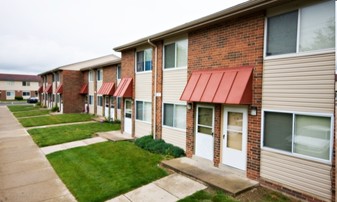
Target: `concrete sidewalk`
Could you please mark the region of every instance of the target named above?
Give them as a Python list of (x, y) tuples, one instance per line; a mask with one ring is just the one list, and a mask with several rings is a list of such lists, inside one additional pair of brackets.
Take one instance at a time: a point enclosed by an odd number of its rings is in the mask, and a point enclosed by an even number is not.
[(57, 175), (42, 152), (33, 141), (24, 128), (19, 124), (17, 120), (6, 107), (0, 105), (0, 201), (21, 202), (52, 201), (76, 201), (76, 200)]
[(99, 137), (93, 137), (95, 138), (91, 138), (75, 141), (62, 144), (55, 145), (44, 147), (41, 148), (41, 151), (46, 155), (55, 152), (65, 150), (72, 148), (84, 146), (88, 146), (89, 145), (98, 143), (108, 141), (107, 139)]
[(206, 186), (196, 181), (190, 179), (186, 177), (179, 174), (173, 174), (166, 177), (160, 179), (149, 184), (112, 199), (106, 202), (174, 202), (184, 198), (196, 192), (207, 188)]

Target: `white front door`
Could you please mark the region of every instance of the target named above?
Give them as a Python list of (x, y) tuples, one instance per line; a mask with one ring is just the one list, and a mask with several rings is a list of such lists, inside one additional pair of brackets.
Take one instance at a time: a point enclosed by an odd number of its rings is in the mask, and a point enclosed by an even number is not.
[(197, 107), (196, 128), (195, 149), (195, 155), (213, 161), (214, 149), (214, 140), (213, 136), (214, 128), (214, 107), (210, 106), (206, 106), (198, 105)]
[(131, 100), (127, 99), (125, 101), (124, 110), (125, 108), (124, 113), (124, 132), (128, 134), (132, 134), (132, 107)]
[(223, 137), (222, 158), (222, 163), (242, 170), (246, 170), (247, 142), (247, 134), (248, 122), (247, 107), (224, 107)]

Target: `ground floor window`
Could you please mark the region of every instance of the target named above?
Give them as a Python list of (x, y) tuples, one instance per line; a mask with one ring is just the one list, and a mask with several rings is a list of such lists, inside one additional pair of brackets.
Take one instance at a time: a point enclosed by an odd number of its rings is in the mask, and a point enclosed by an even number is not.
[(93, 96), (91, 95), (89, 95), (89, 105), (93, 105)]
[(30, 96), (30, 92), (28, 91), (23, 91), (22, 94), (22, 96)]
[(182, 129), (186, 129), (186, 105), (171, 104), (165, 103), (164, 102), (163, 119), (163, 125), (173, 127)]
[(151, 102), (140, 101), (136, 101), (136, 119), (139, 120), (145, 121), (147, 122), (151, 122), (151, 117), (152, 111)]
[(98, 101), (97, 105), (99, 106), (103, 106), (103, 97), (101, 96), (97, 96), (97, 100), (98, 98), (97, 103)]
[(8, 96), (13, 96), (15, 94), (11, 91), (7, 91), (6, 94)]
[(122, 98), (121, 97), (117, 97), (117, 109), (121, 109)]
[(326, 116), (306, 115), (295, 113), (285, 113), (264, 111), (263, 146), (266, 147), (292, 153), (324, 160), (331, 160), (332, 130), (332, 116)]

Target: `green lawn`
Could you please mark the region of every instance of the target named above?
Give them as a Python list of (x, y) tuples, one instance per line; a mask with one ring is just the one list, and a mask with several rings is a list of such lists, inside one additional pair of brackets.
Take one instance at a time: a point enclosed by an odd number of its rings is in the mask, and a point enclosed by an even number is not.
[(112, 198), (163, 177), (167, 175), (166, 171), (158, 167), (159, 162), (164, 159), (164, 156), (148, 152), (138, 147), (131, 142), (121, 141), (123, 142), (108, 142), (100, 143), (84, 147), (80, 147), (53, 153), (46, 156), (47, 157), (59, 176), (79, 202), (102, 201)]
[(110, 131), (115, 130), (120, 130), (120, 124), (104, 123), (99, 123), (95, 123), (77, 124), (75, 125), (61, 126), (45, 128), (33, 129), (28, 130), (28, 132), (32, 137), (36, 144), (41, 147), (46, 146), (58, 144), (89, 138), (96, 132)]
[(18, 118), (25, 117), (37, 116), (42, 115), (46, 115), (50, 113), (50, 111), (48, 110), (33, 110), (29, 111), (22, 111), (14, 112), (13, 115)]
[(40, 106), (35, 106), (34, 108), (34, 105), (10, 105), (12, 106), (7, 106), (11, 112), (27, 111), (35, 110), (40, 109)]
[(237, 202), (239, 201), (229, 196), (220, 191), (216, 192), (209, 192), (202, 190), (197, 192), (192, 195), (178, 201), (181, 202), (196, 202), (201, 201), (220, 202)]
[(67, 123), (75, 122), (90, 121), (93, 117), (92, 115), (88, 114), (62, 114), (58, 115), (54, 115), (45, 117), (34, 117), (27, 119), (21, 119), (19, 120), (21, 124), (25, 127), (39, 126), (46, 125), (56, 124)]

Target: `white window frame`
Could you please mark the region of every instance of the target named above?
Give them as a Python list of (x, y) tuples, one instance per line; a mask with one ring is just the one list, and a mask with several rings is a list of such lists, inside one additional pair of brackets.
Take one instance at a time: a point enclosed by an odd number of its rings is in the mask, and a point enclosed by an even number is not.
[[(97, 96), (97, 106), (102, 107), (103, 107), (103, 96)], [(101, 104), (100, 106), (100, 101), (98, 100), (101, 100)]]
[(7, 81), (7, 83), (6, 81), (7, 85), (12, 86), (14, 85), (14, 81)]
[[(152, 72), (153, 66), (152, 61), (153, 63), (152, 58), (152, 52), (153, 52), (152, 48), (147, 48), (143, 49), (140, 49), (135, 52), (135, 73), (138, 74), (147, 73)], [(137, 68), (137, 62), (138, 56), (137, 58), (137, 53), (139, 53), (140, 52), (144, 52), (144, 59), (143, 57), (144, 61), (143, 60), (144, 64), (144, 70), (142, 71), (138, 71)], [(146, 61), (145, 58), (145, 51), (148, 51), (146, 50), (151, 50), (151, 70), (145, 70)]]
[[(300, 30), (301, 20), (300, 18), (301, 14), (301, 10), (306, 7), (312, 5), (308, 4), (310, 5), (302, 5), (298, 7), (290, 9), (287, 9), (282, 12), (279, 12), (267, 15), (265, 18), (264, 35), (264, 48), (263, 55), (264, 59), (272, 59), (285, 58), (299, 56), (308, 56), (317, 54), (321, 54), (335, 52), (335, 47), (331, 48), (316, 50), (299, 52), (300, 34)], [(295, 53), (288, 53), (277, 55), (267, 56), (267, 47), (268, 27), (268, 18), (271, 17), (284, 14), (295, 10), (299, 11), (298, 12), (297, 32), (296, 51)], [(335, 29), (335, 44), (337, 43), (337, 35), (336, 31)], [(335, 21), (337, 18), (336, 13), (336, 9), (335, 12)], [(337, 7), (337, 5), (335, 2), (335, 7)], [(311, 4), (314, 5), (316, 4)], [(336, 20), (335, 23), (336, 24)], [(335, 25), (336, 29), (337, 29)]]
[(30, 86), (30, 82), (28, 81), (22, 81), (22, 86)]
[[(13, 91), (6, 91), (6, 97), (12, 97), (12, 95)], [(9, 96), (8, 94), (9, 92)]]
[[(149, 123), (151, 124), (152, 118), (152, 102), (147, 100), (135, 100), (135, 120), (140, 122)], [(151, 113), (150, 111), (151, 116), (151, 120), (149, 122), (144, 120), (144, 104), (146, 103), (150, 103), (151, 109)], [(140, 119), (137, 119), (137, 102), (142, 102), (143, 104), (143, 112), (141, 121)]]
[[(184, 39), (181, 39), (173, 41), (168, 41), (164, 43), (163, 48), (163, 63), (162, 65), (163, 71), (170, 71), (180, 69), (187, 69), (188, 63), (188, 39), (186, 38), (182, 38)], [(182, 41), (186, 41), (187, 43), (187, 54), (186, 56), (187, 62), (186, 66), (178, 67), (177, 66), (177, 43), (181, 42)], [(170, 68), (165, 68), (165, 47), (166, 45), (170, 45), (171, 44), (175, 44), (175, 62), (174, 60), (175, 66)]]
[(173, 112), (173, 123), (174, 125), (176, 116), (175, 111), (176, 105), (183, 106), (186, 108), (186, 118), (187, 116), (187, 110), (186, 106), (188, 105), (184, 104), (168, 102), (163, 102), (162, 105), (162, 127), (164, 128), (168, 128), (184, 132), (186, 132), (187, 121), (185, 119), (185, 129), (179, 128), (174, 126), (170, 126), (164, 125), (164, 115), (165, 117), (164, 110), (164, 104), (170, 104), (174, 105)]
[[(22, 96), (31, 96), (31, 95), (30, 91), (22, 91)], [(24, 93), (28, 93), (28, 95), (24, 95)]]
[(97, 69), (96, 74), (96, 78), (97, 82), (102, 82), (103, 80), (103, 69)]
[[(293, 111), (272, 110), (267, 109), (263, 109), (262, 111), (261, 118), (261, 140), (260, 145), (261, 149), (268, 151), (271, 151), (277, 153), (284, 154), (290, 156), (318, 162), (331, 165), (332, 163), (333, 142), (334, 136), (334, 114), (318, 113), (301, 112)], [(301, 154), (295, 153), (293, 151), (293, 144), (295, 125), (295, 116), (298, 115), (303, 115), (321, 117), (327, 117), (331, 119), (330, 126), (330, 143), (329, 160), (326, 160)], [(271, 148), (266, 146), (264, 146), (264, 116), (265, 112), (286, 113), (291, 114), (293, 115), (292, 120), (293, 127), (292, 136), (292, 152), (283, 151), (278, 149)]]
[(94, 71), (90, 70), (88, 73), (88, 80), (89, 82), (93, 82), (94, 80), (94, 73), (93, 75)]
[(93, 95), (89, 95), (88, 98), (89, 99), (88, 102), (89, 105), (93, 105), (94, 103), (94, 96)]

